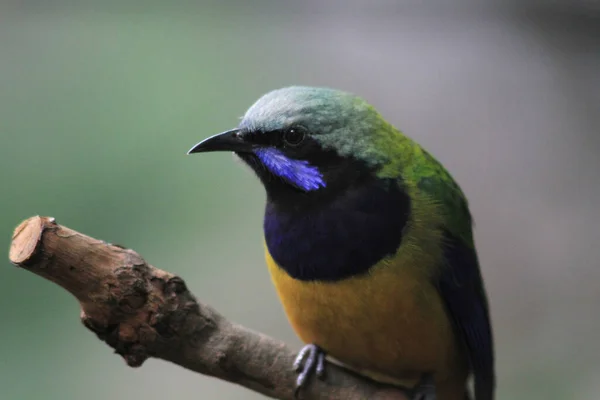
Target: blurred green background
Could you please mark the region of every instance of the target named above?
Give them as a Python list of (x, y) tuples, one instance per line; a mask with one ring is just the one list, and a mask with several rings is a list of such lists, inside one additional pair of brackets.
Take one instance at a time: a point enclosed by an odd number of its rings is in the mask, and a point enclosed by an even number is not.
[(476, 237), (491, 303), (496, 339), (500, 399), (592, 399), (600, 393), (598, 238), (599, 233), (600, 67), (600, 15), (597, 1), (558, 2), (508, 1), (482, 3), (466, 1), (261, 1), (166, 2), (146, 1), (0, 1), (0, 226), (4, 241), (0, 274), (0, 399), (91, 400), (140, 398), (259, 399), (255, 393), (152, 359), (139, 369), (131, 369), (80, 324), (78, 303), (59, 287), (11, 266), (6, 257), (12, 229), (23, 219), (36, 214), (55, 216), (60, 223), (90, 235), (133, 248), (154, 265), (181, 275), (195, 294), (233, 320), (299, 346), (283, 315), (262, 260), (261, 223), (264, 194), (256, 179), (227, 153), (186, 158), (185, 152), (201, 138), (235, 126), (247, 107), (264, 92), (291, 84), (326, 85), (358, 93), (375, 105), (388, 119), (433, 152), (452, 171), (468, 195), (477, 224)]

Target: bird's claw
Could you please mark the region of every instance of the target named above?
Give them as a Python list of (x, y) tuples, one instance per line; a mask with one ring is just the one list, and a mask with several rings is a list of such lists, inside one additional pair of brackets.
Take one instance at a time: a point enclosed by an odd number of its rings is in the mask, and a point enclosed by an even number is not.
[(301, 349), (294, 362), (293, 367), (295, 371), (299, 372), (296, 382), (295, 397), (297, 397), (301, 388), (304, 387), (313, 371), (318, 378), (323, 379), (325, 372), (325, 352), (315, 344), (308, 344)]
[(433, 377), (430, 373), (423, 378), (423, 379), (413, 390), (412, 400), (436, 400), (437, 396), (436, 395), (436, 389)]

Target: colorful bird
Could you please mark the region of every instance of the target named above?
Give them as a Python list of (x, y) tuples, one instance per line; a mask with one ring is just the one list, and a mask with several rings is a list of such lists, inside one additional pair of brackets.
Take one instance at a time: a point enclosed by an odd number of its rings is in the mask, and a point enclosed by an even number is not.
[[(350, 93), (326, 88), (289, 87), (267, 93), (251, 106), (237, 128), (208, 138), (194, 146), (189, 152), (233, 151), (254, 170), (265, 188), (267, 198), (263, 226), (267, 265), (286, 314), (294, 330), (307, 345), (301, 350), (294, 366), (299, 370), (298, 387), (304, 385), (311, 373), (323, 377), (325, 356), (353, 370), (381, 381), (414, 388), (418, 399), (468, 400), (467, 378), (473, 375), (475, 400), (493, 400), (495, 387), (493, 339), (487, 300), (472, 233), (472, 221), (466, 198), (452, 177), (433, 156), (390, 124), (366, 101)], [(434, 385), (422, 384), (432, 378)]]

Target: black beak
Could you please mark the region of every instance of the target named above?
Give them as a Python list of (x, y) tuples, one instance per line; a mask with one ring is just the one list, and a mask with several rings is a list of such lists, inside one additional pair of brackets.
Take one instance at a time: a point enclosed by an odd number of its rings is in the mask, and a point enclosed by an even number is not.
[(187, 154), (206, 152), (222, 151), (245, 152), (251, 151), (254, 146), (250, 143), (244, 140), (240, 134), (239, 136), (240, 129), (232, 129), (209, 137), (198, 143), (189, 150)]

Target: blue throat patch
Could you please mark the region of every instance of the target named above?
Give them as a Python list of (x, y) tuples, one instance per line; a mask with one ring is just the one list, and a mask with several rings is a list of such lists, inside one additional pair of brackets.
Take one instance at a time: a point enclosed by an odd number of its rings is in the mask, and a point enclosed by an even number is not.
[(317, 167), (310, 165), (307, 161), (288, 158), (279, 150), (275, 148), (268, 148), (259, 148), (253, 151), (261, 162), (270, 172), (286, 181), (290, 184), (298, 188), (307, 192), (317, 190), (326, 186), (323, 176)]

